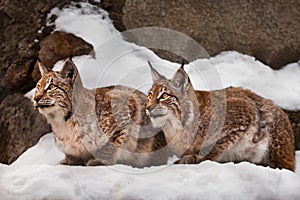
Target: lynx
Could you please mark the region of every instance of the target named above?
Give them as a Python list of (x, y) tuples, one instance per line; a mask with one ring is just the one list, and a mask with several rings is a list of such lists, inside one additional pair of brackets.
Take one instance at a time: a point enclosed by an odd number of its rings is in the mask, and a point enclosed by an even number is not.
[(61, 71), (54, 71), (47, 69), (40, 61), (38, 64), (42, 77), (37, 83), (34, 98), (34, 104), (45, 117), (52, 128), (57, 146), (65, 153), (65, 159), (59, 162), (60, 164), (75, 165), (96, 165), (107, 164), (109, 165), (119, 163), (139, 167), (165, 164), (167, 161), (167, 156), (162, 152), (166, 143), (163, 132), (151, 126), (151, 122), (145, 113), (145, 107), (147, 99), (146, 95), (136, 90), (122, 86), (112, 86), (90, 90), (83, 87), (77, 68), (71, 59), (67, 59), (62, 67)]
[[(146, 106), (146, 113), (150, 118), (154, 126), (163, 130), (169, 147), (173, 153), (180, 157), (176, 163), (183, 164), (196, 164), (206, 160), (210, 160), (220, 162), (238, 162), (247, 161), (252, 163), (275, 168), (285, 168), (294, 171), (295, 167), (294, 136), (288, 117), (281, 109), (270, 101), (259, 96), (249, 90), (236, 87), (229, 87), (223, 90), (209, 91), (195, 91), (188, 76), (182, 68), (179, 68), (171, 80), (166, 79), (163, 75), (159, 74), (149, 63), (154, 83), (148, 95), (148, 102)], [(224, 98), (221, 97), (223, 92)]]

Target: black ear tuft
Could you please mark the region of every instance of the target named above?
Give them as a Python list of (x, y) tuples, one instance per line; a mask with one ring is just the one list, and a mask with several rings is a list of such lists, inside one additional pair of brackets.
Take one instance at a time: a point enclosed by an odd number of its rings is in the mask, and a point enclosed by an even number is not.
[(74, 83), (76, 78), (78, 74), (77, 68), (73, 61), (71, 59), (67, 59), (64, 64), (61, 71), (60, 72), (61, 75), (65, 78), (70, 81), (71, 85), (72, 84)]
[(182, 60), (180, 68), (183, 69), (184, 69), (184, 64), (185, 66), (184, 60)]
[(149, 60), (148, 63), (148, 64), (150, 68), (153, 82), (164, 79), (166, 79), (166, 78), (155, 70)]

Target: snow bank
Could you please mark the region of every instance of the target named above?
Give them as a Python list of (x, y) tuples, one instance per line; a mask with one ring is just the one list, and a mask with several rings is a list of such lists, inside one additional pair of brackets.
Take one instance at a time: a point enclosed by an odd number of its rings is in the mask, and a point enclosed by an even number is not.
[[(261, 96), (274, 101), (278, 105), (283, 108), (293, 110), (300, 110), (300, 65), (297, 63), (290, 64), (281, 69), (276, 71), (258, 61), (253, 57), (246, 55), (244, 55), (234, 51), (227, 51), (229, 52), (224, 52), (216, 56), (209, 59), (198, 59), (185, 68), (188, 73), (195, 88), (208, 90), (215, 89), (223, 89), (218, 86), (210, 85), (213, 86), (208, 88), (205, 84), (207, 80), (215, 78), (211, 71), (212, 64), (217, 70), (222, 80), (223, 87), (235, 86), (249, 89), (255, 92)], [(205, 77), (204, 81), (201, 77)], [(199, 74), (201, 75), (199, 79)]]
[[(63, 158), (63, 154), (56, 147), (52, 134), (48, 134), (42, 138), (37, 145), (28, 150), (15, 162), (10, 166), (0, 165), (0, 199), (80, 199), (181, 199), (251, 199), (299, 199), (300, 195), (300, 176), (287, 170), (281, 170), (266, 168), (248, 163), (232, 164), (234, 163), (220, 164), (209, 161), (204, 162), (198, 165), (172, 165), (146, 168), (140, 169), (122, 165), (90, 167), (60, 166), (56, 166), (56, 163)], [(298, 162), (298, 168), (300, 163), (300, 152), (297, 152)]]

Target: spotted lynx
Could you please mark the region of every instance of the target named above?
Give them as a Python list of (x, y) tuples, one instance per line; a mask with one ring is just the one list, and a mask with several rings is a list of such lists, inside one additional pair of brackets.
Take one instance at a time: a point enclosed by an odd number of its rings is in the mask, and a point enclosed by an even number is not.
[[(164, 132), (169, 147), (180, 159), (175, 163), (199, 163), (205, 160), (211, 160), (219, 162), (237, 162), (246, 161), (257, 164), (274, 168), (285, 168), (294, 171), (295, 167), (294, 138), (293, 132), (289, 121), (285, 113), (277, 106), (270, 101), (263, 98), (246, 89), (230, 87), (223, 90), (207, 92), (208, 91), (195, 91), (192, 86), (188, 76), (181, 67), (179, 68), (171, 80), (167, 80), (164, 76), (158, 73), (149, 63), (151, 70), (154, 83), (149, 93), (146, 113), (150, 118), (154, 126), (161, 128)], [(221, 97), (223, 92), (224, 98)]]
[(152, 127), (149, 119), (145, 113), (145, 106), (147, 99), (146, 95), (136, 90), (127, 87), (119, 86), (114, 86), (89, 90), (83, 87), (79, 74), (75, 65), (71, 59), (67, 59), (64, 64), (61, 71), (58, 72), (47, 69), (42, 63), (38, 62), (39, 67), (42, 77), (37, 83), (34, 98), (34, 104), (47, 120), (51, 124), (57, 146), (65, 153), (65, 159), (60, 162), (60, 164), (76, 165), (95, 165), (120, 163), (140, 167), (165, 164), (167, 161), (167, 157), (163, 152), (163, 148), (166, 144), (163, 132)]

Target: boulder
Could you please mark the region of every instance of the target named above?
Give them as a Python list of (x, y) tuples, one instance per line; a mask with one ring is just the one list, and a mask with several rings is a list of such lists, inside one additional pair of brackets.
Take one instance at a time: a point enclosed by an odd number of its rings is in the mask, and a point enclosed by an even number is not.
[(87, 55), (93, 52), (93, 46), (82, 39), (72, 34), (58, 31), (56, 31), (43, 39), (40, 43), (40, 49), (38, 55), (39, 59), (42, 61), (45, 66), (50, 68), (59, 60), (67, 58), (71, 56), (74, 56)]
[(2, 163), (9, 164), (16, 160), (22, 153), (30, 147), (36, 144), (41, 136), (51, 131), (51, 127), (46, 122), (43, 116), (33, 107), (32, 102), (21, 94), (12, 94), (14, 95), (9, 95), (4, 98), (0, 105), (0, 162)]

